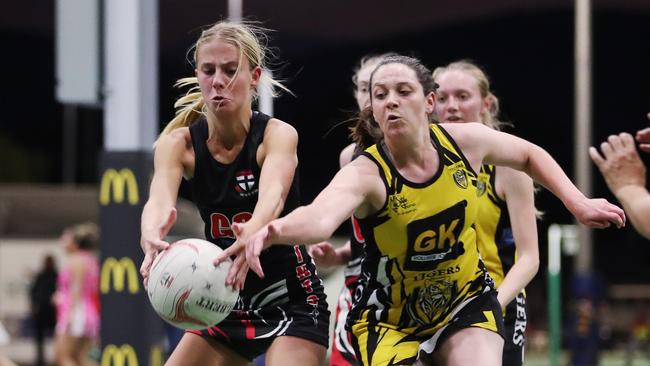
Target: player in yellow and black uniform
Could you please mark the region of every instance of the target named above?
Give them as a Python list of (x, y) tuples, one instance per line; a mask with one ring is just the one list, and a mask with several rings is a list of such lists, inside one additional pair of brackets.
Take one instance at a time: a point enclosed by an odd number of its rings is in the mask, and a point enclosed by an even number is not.
[[(505, 339), (503, 357), (503, 366), (522, 366), (524, 361), (524, 354), (526, 319), (526, 301), (524, 289), (537, 272), (539, 265), (539, 255), (533, 181), (522, 172), (506, 167), (483, 164), (479, 176), (478, 192), (480, 201), (477, 229), (479, 251), (488, 270), (495, 282), (498, 293), (497, 298), (504, 311)], [(469, 61), (461, 60), (435, 69), (432, 76), (437, 85), (435, 112), (441, 123), (463, 123), (477, 121), (498, 130), (502, 124), (499, 120), (499, 103), (497, 98), (491, 91), (488, 77), (480, 67)]]
[[(431, 353), (444, 336), (460, 328), (475, 326), (502, 333), (501, 311), (494, 292), (492, 282), (479, 256), (476, 244), (475, 223), (478, 209), (477, 176), (453, 142), (440, 126), (431, 125), (431, 140), (439, 154), (440, 164), (438, 172), (426, 182), (414, 183), (401, 176), (392, 164), (383, 143), (370, 147), (364, 154), (378, 166), (386, 188), (386, 204), (380, 211), (359, 221), (366, 243), (366, 258), (362, 265), (362, 274), (366, 279), (363, 293), (349, 318), (352, 331), (356, 335), (358, 352), (364, 364), (403, 364), (414, 361), (420, 344), (432, 339), (425, 351)], [(460, 309), (471, 304), (473, 310), (468, 314)]]
[[(478, 193), (480, 201), (477, 230), (479, 251), (488, 270), (495, 283), (497, 290), (501, 286), (506, 275), (513, 266), (517, 258), (515, 241), (510, 223), (510, 217), (506, 202), (497, 194), (495, 186), (496, 178), (496, 166), (484, 164), (479, 175)], [(515, 300), (506, 305), (503, 312), (505, 331), (504, 360), (503, 365), (522, 365), (524, 356), (524, 334), (527, 322), (525, 289), (516, 294)]]
[[(344, 284), (338, 298), (334, 323), (334, 330), (329, 361), (330, 366), (359, 366), (352, 342), (352, 335), (346, 327), (347, 317), (352, 306), (355, 293), (359, 292), (362, 285), (359, 281), (364, 248), (364, 240), (358, 222), (355, 218), (351, 218), (349, 240), (342, 246), (335, 249), (329, 241), (310, 246), (309, 253), (318, 267), (326, 267), (338, 265), (346, 265), (344, 273)], [(393, 55), (389, 53), (378, 55), (367, 55), (360, 60), (352, 78), (354, 86), (354, 94), (359, 111), (370, 107), (369, 84), (370, 75), (382, 58)], [(366, 142), (360, 143), (352, 143), (341, 151), (339, 159), (340, 167), (344, 166), (361, 155), (366, 147)], [(378, 131), (377, 134), (368, 133), (368, 144), (373, 145), (381, 136)], [(380, 130), (376, 126), (375, 131)]]
[(435, 85), (430, 72), (419, 60), (404, 56), (391, 56), (381, 60), (370, 77), (371, 108), (364, 111), (355, 128), (365, 123), (377, 124), (384, 136), (379, 143), (339, 170), (335, 177), (310, 205), (299, 207), (286, 216), (270, 222), (250, 237), (240, 239), (219, 256), (218, 262), (245, 247), (247, 266), (233, 265), (228, 276), (241, 278), (249, 267), (262, 278), (265, 274), (258, 259), (262, 251), (273, 244), (317, 243), (327, 239), (352, 214), (360, 220), (366, 244), (366, 257), (362, 264), (362, 291), (348, 319), (356, 344), (358, 360), (365, 365), (409, 365), (416, 364), (497, 366), (502, 364), (503, 339), (499, 334), (502, 326), (501, 312), (489, 278), (477, 252), (475, 226), (477, 210), (476, 172), (483, 163), (498, 163), (522, 170), (534, 176), (560, 198), (580, 222), (596, 227), (624, 224), (624, 215), (621, 209), (601, 199), (587, 199), (571, 182), (555, 161), (541, 148), (517, 137), (496, 131), (480, 124), (448, 124), (430, 127), (429, 121), (435, 102)]

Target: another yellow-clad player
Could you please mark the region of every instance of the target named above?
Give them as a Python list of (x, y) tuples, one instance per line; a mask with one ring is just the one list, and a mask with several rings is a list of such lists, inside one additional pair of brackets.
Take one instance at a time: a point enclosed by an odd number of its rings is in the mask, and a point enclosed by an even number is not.
[[(525, 330), (527, 325), (525, 287), (532, 279), (537, 272), (539, 265), (539, 255), (533, 183), (529, 176), (519, 171), (506, 167), (483, 164), (479, 175), (478, 194), (480, 202), (477, 229), (479, 251), (490, 275), (495, 281), (500, 305), (504, 310), (505, 338), (503, 360), (503, 366), (522, 366), (524, 357)], [(499, 109), (498, 99), (491, 93), (489, 80), (483, 70), (469, 61), (456, 61), (434, 70), (433, 79), (439, 86), (436, 92), (435, 111), (440, 123), (461, 123), (479, 121), (490, 127), (499, 129), (501, 123), (498, 119)]]

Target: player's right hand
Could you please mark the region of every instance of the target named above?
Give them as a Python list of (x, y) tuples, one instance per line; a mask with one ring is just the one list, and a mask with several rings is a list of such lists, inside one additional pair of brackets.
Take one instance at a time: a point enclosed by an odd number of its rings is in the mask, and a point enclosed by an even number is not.
[(149, 231), (142, 231), (141, 236), (140, 244), (145, 256), (140, 268), (140, 273), (143, 277), (143, 283), (146, 289), (150, 269), (152, 264), (159, 252), (168, 248), (170, 244), (162, 239), (167, 235), (176, 220), (177, 212), (174, 207), (170, 212), (164, 225), (159, 230)]
[(146, 289), (150, 269), (153, 262), (157, 256), (159, 252), (168, 248), (170, 244), (162, 239), (157, 238), (146, 239), (144, 233), (141, 239), (141, 246), (143, 250), (145, 255), (142, 263), (140, 269), (140, 273), (143, 277), (143, 283)]

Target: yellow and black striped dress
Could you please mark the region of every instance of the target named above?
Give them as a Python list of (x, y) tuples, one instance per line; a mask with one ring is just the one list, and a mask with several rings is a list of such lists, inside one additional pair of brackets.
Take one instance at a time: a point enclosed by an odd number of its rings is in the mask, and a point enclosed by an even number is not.
[(487, 269), (498, 288), (515, 261), (516, 253), (506, 202), (497, 195), (495, 187), (496, 166), (484, 164), (479, 175), (478, 194), (480, 200), (477, 227), (478, 248)]
[[(478, 248), (487, 269), (495, 284), (497, 290), (507, 274), (516, 261), (517, 257), (515, 242), (511, 227), (510, 217), (506, 202), (497, 195), (495, 186), (496, 178), (496, 166), (484, 164), (481, 169), (477, 189), (479, 197), (479, 211), (477, 227)], [(525, 331), (527, 323), (527, 311), (525, 290), (522, 290), (503, 310), (505, 338), (504, 353), (504, 365), (522, 365), (525, 339)]]
[[(348, 319), (348, 323), (355, 337), (355, 345), (364, 365), (388, 365), (407, 362), (415, 359), (420, 344), (433, 336), (450, 322), (457, 312), (475, 297), (490, 290), (493, 286), (477, 250), (475, 225), (478, 209), (477, 176), (451, 137), (439, 125), (431, 125), (431, 138), (439, 156), (440, 165), (433, 177), (424, 183), (408, 182), (393, 166), (382, 143), (374, 145), (363, 154), (377, 164), (387, 192), (387, 198), (383, 208), (376, 213), (359, 221), (365, 241), (366, 257), (362, 265), (362, 278), (363, 288)], [(497, 331), (496, 321), (487, 311), (485, 322), (467, 324)]]

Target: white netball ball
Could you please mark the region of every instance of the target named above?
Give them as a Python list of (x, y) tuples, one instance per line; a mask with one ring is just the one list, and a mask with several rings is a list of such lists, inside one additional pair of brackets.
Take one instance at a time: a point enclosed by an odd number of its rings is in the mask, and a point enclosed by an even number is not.
[(156, 313), (167, 322), (182, 329), (204, 329), (219, 323), (231, 312), (238, 298), (239, 292), (225, 286), (225, 280), (231, 265), (230, 259), (215, 268), (212, 261), (223, 251), (218, 246), (205, 240), (192, 238), (180, 240), (170, 245), (169, 248), (159, 254), (151, 267), (148, 282), (148, 297)]

